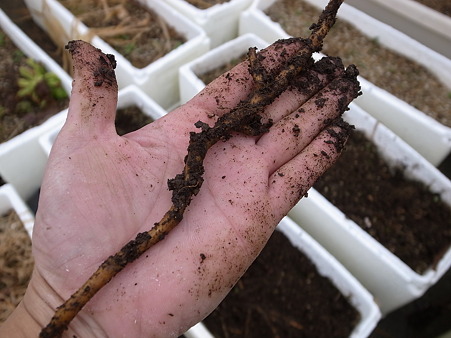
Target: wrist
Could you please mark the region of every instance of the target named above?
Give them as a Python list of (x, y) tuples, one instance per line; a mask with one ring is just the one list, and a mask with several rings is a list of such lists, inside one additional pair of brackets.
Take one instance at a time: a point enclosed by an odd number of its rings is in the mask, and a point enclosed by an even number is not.
[[(64, 301), (35, 269), (23, 299), (14, 311), (0, 327), (0, 337), (21, 338), (38, 337), (43, 327), (47, 325), (54, 314), (56, 307), (60, 306)], [(106, 336), (91, 316), (83, 315), (83, 313), (79, 313), (79, 317), (83, 319), (75, 318), (68, 329), (63, 335), (63, 337), (106, 337)]]
[[(40, 297), (39, 293), (39, 289), (42, 289), (41, 284), (36, 282), (36, 272), (34, 271), (26, 292), (23, 299), (14, 311), (0, 327), (0, 335), (1, 337), (5, 336), (17, 338), (22, 337), (37, 337), (43, 325), (44, 319), (48, 313), (52, 310), (45, 300)], [(45, 307), (48, 307), (47, 311), (45, 311)]]

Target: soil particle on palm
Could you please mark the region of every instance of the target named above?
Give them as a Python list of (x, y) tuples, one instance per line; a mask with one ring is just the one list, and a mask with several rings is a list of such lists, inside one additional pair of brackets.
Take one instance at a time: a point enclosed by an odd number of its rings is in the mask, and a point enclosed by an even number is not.
[(341, 156), (330, 170), (318, 180), (314, 187), (330, 201), (361, 227), (418, 273), (424, 273), (427, 269), (432, 267), (451, 246), (451, 208), (444, 203), (437, 194), (433, 193), (422, 183), (408, 179), (402, 174), (402, 168), (391, 168), (380, 155), (375, 145), (366, 139), (362, 132), (354, 132), (347, 142), (346, 147)]
[(204, 322), (215, 337), (348, 337), (357, 323), (360, 319), (360, 315), (328, 279), (319, 275), (316, 268), (306, 256), (293, 246), (287, 238), (280, 232), (276, 230), (260, 255), (220, 305)]
[(105, 1), (85, 0), (80, 1), (70, 0), (58, 0), (76, 16), (81, 21), (90, 28), (92, 33), (98, 35), (125, 57), (137, 68), (143, 68), (160, 58), (186, 41), (186, 39), (167, 23), (151, 9), (145, 7), (135, 0), (109, 0)]
[[(422, 66), (384, 47), (375, 39), (370, 39), (350, 24), (338, 19), (329, 36), (324, 43), (323, 52), (328, 55), (335, 56), (339, 55), (345, 64), (355, 64), (364, 78), (389, 92), (439, 121), (441, 123), (451, 127), (451, 90), (445, 86), (432, 74)], [(313, 19), (319, 15), (320, 11), (316, 8), (302, 0), (278, 0), (264, 12), (274, 21), (280, 23), (287, 33), (294, 36), (308, 36), (310, 26)]]
[(230, 1), (232, 0), (184, 0), (187, 2), (200, 9), (207, 9), (215, 5), (220, 4), (222, 4)]
[(4, 322), (16, 307), (22, 299), (30, 279), (34, 263), (31, 253), (31, 240), (23, 225), (17, 215), (14, 211), (10, 211), (0, 216), (0, 323)]

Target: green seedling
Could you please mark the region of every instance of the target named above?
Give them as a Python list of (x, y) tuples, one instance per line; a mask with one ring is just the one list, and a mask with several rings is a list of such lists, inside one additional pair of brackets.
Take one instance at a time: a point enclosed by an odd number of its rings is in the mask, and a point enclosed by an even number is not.
[(24, 99), (28, 99), (42, 107), (46, 106), (48, 102), (48, 98), (52, 98), (56, 100), (59, 100), (67, 98), (67, 93), (62, 87), (60, 79), (53, 73), (47, 71), (42, 64), (30, 58), (27, 58), (24, 65), (19, 68), (20, 77), (18, 80), (19, 91), (18, 92), (18, 96)]

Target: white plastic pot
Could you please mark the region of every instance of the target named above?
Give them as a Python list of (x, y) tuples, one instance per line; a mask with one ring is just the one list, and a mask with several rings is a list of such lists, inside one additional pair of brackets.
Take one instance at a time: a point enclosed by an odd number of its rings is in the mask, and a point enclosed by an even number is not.
[[(419, 297), (443, 275), (451, 267), (451, 247), (438, 262), (435, 268), (431, 268), (423, 274), (418, 274), (339, 210), (313, 188), (308, 192), (308, 197), (301, 200), (289, 213), (290, 217), (300, 225), (340, 261), (345, 265), (348, 269), (374, 296), (381, 309), (382, 313), (386, 314)], [(443, 201), (451, 207), (451, 182), (430, 163), (386, 127), (356, 105), (351, 103), (351, 109), (344, 115), (346, 120), (355, 125), (357, 129), (363, 131), (368, 138), (378, 147), (387, 163), (394, 165), (401, 163), (407, 176), (424, 183), (434, 192), (440, 195)]]
[(144, 5), (156, 13), (186, 38), (186, 42), (154, 62), (143, 68), (136, 68), (124, 57), (98, 36), (91, 36), (89, 29), (68, 10), (56, 0), (25, 0), (28, 7), (34, 19), (47, 31), (57, 28), (60, 36), (62, 36), (61, 46), (73, 39), (80, 39), (88, 41), (95, 46), (99, 48), (105, 53), (114, 55), (117, 62), (116, 75), (120, 89), (132, 84), (136, 85), (165, 108), (169, 108), (178, 102), (178, 68), (185, 63), (206, 52), (209, 48), (209, 40), (204, 31), (171, 7), (159, 0), (138, 0)]
[[(359, 322), (354, 329), (350, 337), (361, 338), (369, 336), (376, 326), (381, 316), (380, 311), (372, 296), (339, 262), (309, 235), (288, 217), (285, 217), (278, 225), (277, 230), (282, 232), (288, 238), (292, 245), (298, 249), (309, 258), (316, 267), (319, 274), (329, 279), (338, 290), (348, 299), (351, 304), (359, 313), (361, 318)], [(204, 335), (204, 326), (199, 335), (190, 335), (189, 338), (202, 338), (213, 337), (213, 335)]]
[[(436, 166), (442, 162), (451, 151), (451, 129), (431, 118), (422, 112), (359, 76), (362, 87), (363, 95), (356, 99), (356, 103), (395, 132), (427, 159)], [(337, 14), (339, 18), (352, 24), (371, 39), (376, 39), (383, 46), (393, 50), (406, 57), (414, 60), (429, 70), (447, 86), (451, 89), (451, 60), (425, 46), (393, 28), (344, 3)], [(257, 0), (249, 9), (243, 13), (240, 19), (240, 34), (249, 33), (254, 33), (270, 43), (278, 39), (290, 37), (279, 24), (272, 21), (263, 11), (273, 4), (277, 0)], [(305, 0), (309, 3), (321, 9), (327, 4), (328, 0)], [(417, 135), (422, 135), (421, 139)]]
[(17, 192), (11, 184), (6, 184), (0, 187), (0, 215), (3, 215), (9, 211), (14, 210), (23, 224), (25, 228), (31, 239), (34, 222), (34, 216), (24, 202)]
[(429, 7), (417, 1), (405, 0), (369, 0), (365, 1), (357, 0), (347, 0), (348, 4), (361, 10), (399, 30), (405, 33), (416, 40), (445, 56), (451, 59), (451, 50), (449, 47), (451, 44), (451, 17), (436, 11)]
[[(118, 101), (117, 108), (119, 109), (132, 106), (136, 106), (145, 114), (155, 120), (156, 120), (168, 113), (152, 99), (136, 86), (134, 85), (130, 85), (118, 91)], [(51, 130), (48, 131), (40, 137), (39, 142), (42, 149), (47, 156), (49, 155), (54, 142), (58, 134), (65, 122), (67, 114), (67, 110), (60, 117)]]
[(200, 9), (184, 0), (163, 0), (167, 3), (183, 14), (189, 19), (199, 25), (207, 34), (211, 41), (211, 47), (214, 48), (221, 44), (234, 38), (238, 35), (238, 25), (241, 12), (249, 7), (253, 0), (230, 0), (221, 4), (217, 4), (207, 9)]
[[(0, 174), (7, 182), (12, 184), (17, 190), (23, 199), (27, 200), (35, 190), (39, 187), (44, 171), (46, 158), (40, 149), (38, 140), (40, 136), (53, 127), (53, 125), (59, 117), (60, 113), (48, 119), (48, 120), (41, 125), (32, 128), (8, 141), (0, 144)], [(16, 45), (19, 48), (28, 56), (42, 63), (46, 69), (56, 74), (60, 79), (65, 90), (70, 93), (72, 80), (68, 74), (50, 57), (39, 47), (0, 10), (0, 26)]]
[(254, 34), (245, 34), (223, 44), (211, 50), (205, 54), (195, 59), (181, 67), (179, 72), (180, 94), (180, 99), (182, 104), (188, 101), (205, 87), (205, 85), (198, 75), (212, 70), (248, 52), (249, 47), (256, 47), (260, 49), (264, 48), (269, 44)]

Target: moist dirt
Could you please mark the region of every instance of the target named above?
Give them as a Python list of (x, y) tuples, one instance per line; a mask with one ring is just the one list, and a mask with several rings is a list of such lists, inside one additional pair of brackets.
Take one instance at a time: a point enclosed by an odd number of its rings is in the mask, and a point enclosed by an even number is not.
[(220, 4), (222, 4), (230, 1), (232, 0), (184, 0), (187, 2), (200, 9), (207, 9), (215, 5)]
[(418, 273), (422, 274), (429, 268), (433, 268), (451, 246), (451, 208), (443, 202), (438, 194), (432, 193), (423, 183), (406, 178), (401, 167), (392, 169), (380, 155), (375, 145), (371, 142), (360, 132), (356, 131), (351, 135), (341, 156), (333, 167), (318, 180), (314, 187), (330, 201), (384, 246)]
[(128, 107), (119, 109), (117, 110), (115, 122), (117, 134), (121, 136), (139, 129), (144, 126), (154, 121), (153, 119), (144, 113), (139, 107), (133, 105)]
[(307, 257), (291, 244), (289, 240), (280, 232), (276, 230), (260, 255), (216, 310), (208, 317), (204, 321), (208, 329), (217, 337), (344, 337), (348, 337), (360, 319), (360, 315), (354, 307), (350, 305), (345, 296), (331, 283), (329, 279), (319, 275), (316, 268)]

